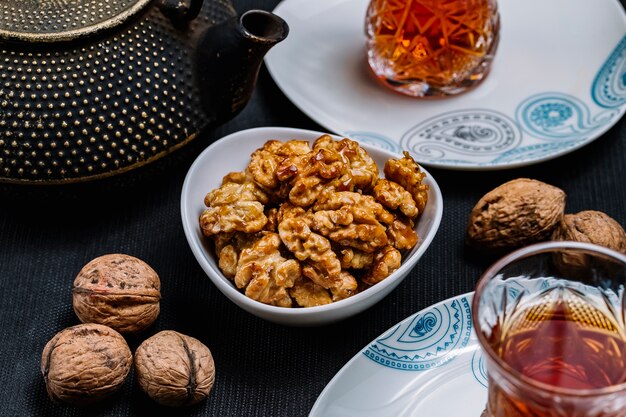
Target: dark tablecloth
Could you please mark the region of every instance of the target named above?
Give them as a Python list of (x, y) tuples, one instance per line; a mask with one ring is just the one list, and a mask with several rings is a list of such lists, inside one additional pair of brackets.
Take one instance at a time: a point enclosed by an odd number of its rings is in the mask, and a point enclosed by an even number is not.
[[(438, 234), (418, 265), (396, 290), (371, 309), (342, 322), (318, 328), (291, 328), (262, 321), (235, 306), (213, 286), (196, 262), (186, 242), (180, 220), (180, 193), (186, 172), (198, 153), (214, 140), (235, 131), (260, 126), (282, 126), (325, 130), (290, 104), (263, 67), (253, 99), (240, 115), (149, 170), (149, 175), (140, 175), (121, 184), (37, 189), (10, 188), (0, 194), (0, 416), (142, 416), (165, 415), (190, 416), (306, 416), (320, 392), (342, 366), (378, 335), (409, 315), (436, 302), (472, 290), (479, 275), (492, 260), (476, 256), (464, 246), (465, 227), (470, 209), (485, 192), (508, 180), (519, 177), (531, 177), (560, 187), (567, 192), (567, 213), (593, 208), (607, 213), (626, 226), (626, 121), (622, 120), (590, 145), (555, 160), (519, 169), (484, 172), (462, 172), (428, 168), (441, 187), (444, 200), (444, 214)], [(208, 400), (189, 408), (171, 410), (156, 405), (137, 388), (134, 371), (116, 396), (86, 409), (53, 404), (48, 398), (39, 368), (41, 352), (46, 342), (60, 329), (79, 323), (71, 307), (72, 279), (86, 262), (104, 253), (126, 253), (147, 261), (160, 275), (162, 282), (162, 311), (155, 325), (142, 337), (128, 338), (133, 351), (143, 338), (168, 328), (196, 337), (211, 349), (217, 366), (217, 382)], [(278, 0), (238, 0), (233, 2), (240, 13), (251, 8), (273, 9)]]

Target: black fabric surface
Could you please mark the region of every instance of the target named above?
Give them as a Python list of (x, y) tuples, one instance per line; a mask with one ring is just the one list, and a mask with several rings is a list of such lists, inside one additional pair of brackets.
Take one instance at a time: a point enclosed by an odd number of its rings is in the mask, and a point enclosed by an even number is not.
[[(306, 416), (322, 390), (340, 368), (374, 338), (404, 318), (436, 302), (473, 290), (477, 278), (492, 260), (474, 254), (464, 246), (465, 227), (470, 209), (485, 192), (508, 180), (519, 177), (535, 178), (559, 187), (567, 192), (567, 213), (588, 209), (602, 210), (626, 226), (626, 121), (622, 120), (592, 144), (555, 160), (519, 169), (484, 172), (463, 172), (428, 168), (443, 190), (444, 216), (436, 238), (414, 270), (395, 291), (372, 308), (343, 322), (318, 328), (288, 328), (258, 319), (235, 306), (213, 286), (196, 262), (186, 242), (180, 219), (180, 193), (186, 172), (198, 153), (214, 140), (235, 131), (260, 126), (283, 126), (324, 130), (290, 103), (263, 68), (252, 102), (235, 119), (205, 135), (186, 148), (139, 174), (119, 182), (113, 181), (82, 186), (38, 189), (18, 187), (3, 188), (0, 200), (0, 416)], [(79, 323), (71, 307), (72, 281), (85, 262), (105, 253), (126, 253), (147, 261), (160, 275), (162, 282), (162, 311), (155, 325), (140, 337), (128, 338), (132, 351), (145, 338), (163, 329), (173, 329), (199, 339), (212, 350), (217, 370), (216, 384), (208, 400), (190, 408), (170, 409), (156, 405), (137, 388), (133, 371), (120, 392), (108, 400), (86, 409), (54, 404), (48, 399), (40, 369), (40, 354), (46, 342), (60, 329)], [(233, 2), (240, 13), (251, 8), (273, 10), (278, 0), (240, 0)]]

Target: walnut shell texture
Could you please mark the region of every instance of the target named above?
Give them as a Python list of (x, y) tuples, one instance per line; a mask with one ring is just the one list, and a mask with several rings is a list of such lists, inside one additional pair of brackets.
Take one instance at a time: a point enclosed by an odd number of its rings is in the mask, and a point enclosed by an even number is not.
[(81, 324), (63, 330), (55, 335), (46, 345), (42, 353), (41, 368), (49, 395), (54, 401), (77, 405), (86, 405), (102, 399), (112, 394), (122, 386), (131, 368), (132, 362), (132, 354), (124, 338), (116, 331), (106, 326), (98, 324)]
[(556, 187), (537, 180), (522, 178), (518, 178), (502, 184), (486, 194), (479, 200), (471, 212), (467, 230), (467, 239), (469, 244), (479, 249), (488, 251), (499, 252), (512, 249), (549, 238), (555, 225), (560, 221), (564, 213), (566, 195), (564, 191)]
[(135, 353), (135, 367), (137, 379), (140, 387), (147, 395), (160, 404), (168, 406), (184, 406), (196, 404), (206, 398), (214, 385), (215, 377), (215, 366), (210, 350), (197, 339), (174, 331), (161, 331), (143, 342), (137, 349)]
[(602, 212), (593, 210), (587, 210), (572, 214), (565, 214), (562, 219), (554, 230), (552, 236), (552, 240), (565, 240), (592, 243), (626, 254), (626, 232), (618, 222), (608, 215)]
[(73, 287), (73, 307), (76, 314), (83, 323), (93, 322), (109, 326), (122, 333), (135, 333), (143, 330), (152, 324), (156, 319), (160, 310), (160, 280), (158, 275), (148, 264), (137, 258), (122, 254), (107, 254), (94, 259), (84, 266), (76, 277)]

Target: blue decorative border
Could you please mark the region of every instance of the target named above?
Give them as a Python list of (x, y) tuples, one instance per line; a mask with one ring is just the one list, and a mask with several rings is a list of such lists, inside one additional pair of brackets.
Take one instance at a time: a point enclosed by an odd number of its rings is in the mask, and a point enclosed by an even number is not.
[[(515, 111), (515, 120), (500, 112), (488, 109), (466, 109), (447, 112), (425, 120), (407, 130), (400, 138), (399, 143), (379, 133), (356, 131), (345, 133), (355, 139), (397, 152), (404, 149), (410, 151), (418, 161), (450, 165), (495, 166), (534, 160), (541, 160), (578, 148), (597, 136), (598, 132), (615, 122), (623, 112), (623, 107), (626, 103), (626, 34), (613, 50), (595, 76), (591, 89), (592, 101), (603, 109), (599, 112), (592, 111), (586, 103), (577, 97), (560, 92), (543, 92), (528, 97), (520, 102)], [(521, 147), (525, 135), (545, 143), (532, 143)], [(463, 155), (483, 157), (484, 162), (467, 159)]]
[(549, 92), (530, 96), (519, 104), (516, 110), (516, 120), (523, 129), (532, 136), (547, 141), (562, 141), (566, 146), (573, 143), (578, 143), (582, 140), (586, 140), (593, 132), (605, 126), (616, 115), (616, 111), (604, 111), (592, 117), (589, 107), (581, 100), (573, 96), (556, 92)]
[(614, 49), (607, 60), (597, 74), (592, 85), (591, 94), (594, 101), (598, 106), (606, 108), (615, 108), (626, 104), (626, 34)]
[(395, 369), (409, 371), (421, 371), (437, 367), (454, 359), (458, 354), (460, 348), (467, 346), (472, 331), (470, 303), (464, 296), (430, 308), (421, 312), (402, 322), (392, 330), (375, 341), (362, 352), (366, 357), (383, 366)]
[(487, 389), (488, 385), (488, 377), (483, 353), (481, 349), (474, 352), (471, 362), (472, 369), (472, 373), (477, 382)]
[(400, 139), (400, 144), (403, 149), (407, 149), (419, 158), (427, 158), (433, 160), (439, 160), (447, 157), (447, 151), (463, 155), (497, 155), (507, 150), (516, 148), (522, 141), (522, 133), (514, 120), (500, 112), (484, 109), (470, 109), (447, 112), (425, 120), (407, 131)]
[(554, 143), (545, 143), (526, 146), (517, 148), (503, 153), (491, 161), (492, 164), (502, 164), (542, 158), (546, 156), (564, 151), (570, 148), (576, 147), (584, 143), (584, 140), (573, 140)]
[(382, 149), (388, 150), (397, 153), (401, 153), (401, 148), (398, 143), (388, 137), (381, 134), (374, 133), (370, 132), (358, 131), (347, 131), (343, 133), (351, 139), (358, 141), (362, 143), (370, 144), (378, 147)]

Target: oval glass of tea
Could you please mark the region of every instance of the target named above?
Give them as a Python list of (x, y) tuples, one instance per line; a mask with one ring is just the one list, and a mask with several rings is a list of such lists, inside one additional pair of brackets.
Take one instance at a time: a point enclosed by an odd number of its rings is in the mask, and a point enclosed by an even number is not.
[(626, 283), (626, 256), (600, 246), (577, 242), (545, 242), (520, 249), (499, 260), (484, 273), (477, 285), (472, 308), (472, 320), (486, 361), (489, 386), (488, 401), (484, 417), (626, 417), (626, 303), (624, 291)]
[(416, 97), (439, 97), (459, 94), (476, 86), (488, 75), (498, 44), (500, 20), (496, 0), (371, 0), (366, 15), (367, 56), (369, 65), (375, 76), (386, 86), (401, 93)]

